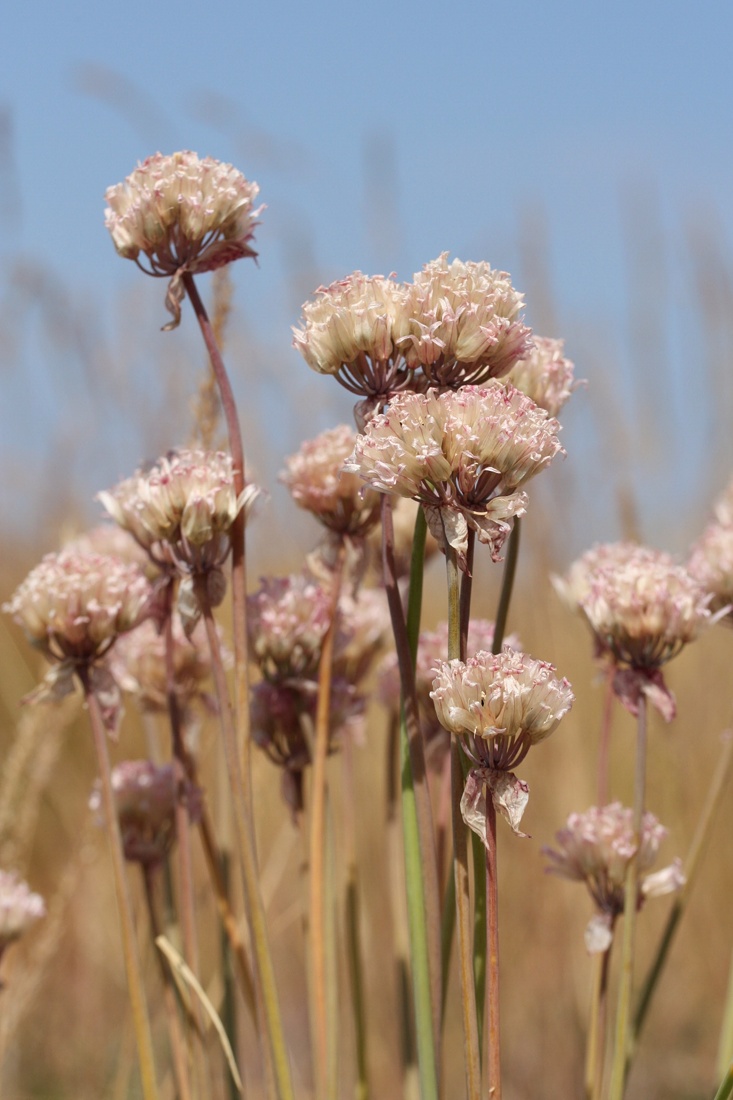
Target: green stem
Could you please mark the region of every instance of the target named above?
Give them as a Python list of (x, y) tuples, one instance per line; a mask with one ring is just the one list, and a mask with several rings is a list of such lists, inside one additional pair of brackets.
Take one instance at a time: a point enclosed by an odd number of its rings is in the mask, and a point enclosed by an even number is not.
[(242, 873), (245, 904), (252, 943), (258, 1001), (258, 1016), (262, 1029), (266, 1071), (273, 1082), (278, 1100), (294, 1100), (293, 1089), (279, 1006), (273, 966), (266, 933), (266, 916), (259, 887), (255, 849), (246, 809), (247, 804), (236, 732), (229, 699), (218, 634), (207, 595), (205, 577), (196, 579), (195, 589), (204, 620), (212, 659), (212, 669), (220, 717), (224, 755), (231, 788), (233, 813)]
[(733, 1094), (733, 1063), (731, 1063), (723, 1080), (718, 1090), (715, 1095), (714, 1100), (728, 1100)]
[(89, 683), (88, 671), (82, 668), (80, 675), (90, 720), (99, 768), (102, 800), (107, 831), (109, 835), (118, 908), (121, 926), (123, 950), (134, 1029), (137, 1045), (143, 1094), (144, 1100), (158, 1100), (158, 1094), (151, 1032), (136, 941), (132, 905), (126, 877), (124, 856), (118, 820), (115, 806), (107, 741), (100, 704)]
[(625, 883), (623, 936), (616, 1020), (616, 1026), (610, 1089), (610, 1100), (622, 1100), (625, 1088), (627, 1055), (631, 1033), (631, 1021), (630, 1016), (633, 976), (635, 929), (639, 892), (639, 855), (645, 798), (646, 760), (647, 750), (647, 712), (646, 697), (640, 693), (638, 721), (634, 799), (632, 826), (635, 851), (627, 865)]

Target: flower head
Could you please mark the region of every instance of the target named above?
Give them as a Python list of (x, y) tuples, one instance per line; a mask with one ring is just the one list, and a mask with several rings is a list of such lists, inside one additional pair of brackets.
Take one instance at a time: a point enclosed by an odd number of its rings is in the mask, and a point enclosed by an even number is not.
[(409, 288), (407, 307), (410, 323), (408, 336), (404, 343), (404, 352), (408, 365), (414, 369), (421, 368), (430, 386), (455, 388), (468, 384), (479, 384), (506, 373), (531, 348), (531, 331), (522, 323), (523, 296), (515, 291), (507, 273), (493, 270), (485, 263), (462, 262), (456, 259), (449, 265), (446, 252), (423, 268)]
[(574, 364), (564, 356), (564, 341), (555, 339), (534, 336), (534, 345), (526, 356), (514, 364), (504, 379), (531, 398), (537, 405), (545, 409), (551, 417), (556, 417), (573, 392), (582, 383), (574, 380)]
[(303, 305), (303, 320), (301, 328), (294, 329), (294, 345), (301, 353), (310, 367), (319, 373), (334, 375), (351, 392), (364, 397), (385, 396), (404, 387), (412, 375), (404, 363), (400, 342), (408, 331), (405, 305), (407, 289), (391, 277), (367, 276), (358, 271), (340, 281), (318, 289), (316, 299)]
[(286, 469), (280, 476), (299, 506), (309, 511), (329, 529), (341, 534), (364, 535), (378, 519), (380, 504), (380, 495), (367, 488), (357, 474), (344, 472), (344, 464), (353, 452), (356, 437), (352, 429), (343, 425), (324, 432), (314, 439), (305, 442), (297, 453), (286, 459)]
[(0, 955), (7, 946), (22, 935), (36, 921), (47, 914), (43, 898), (29, 889), (28, 885), (14, 873), (0, 870)]
[(292, 576), (262, 578), (258, 591), (247, 597), (248, 612), (247, 619), (251, 654), (266, 678), (274, 680), (316, 676), (322, 643), (330, 622), (331, 597), (327, 589), (303, 571)]
[(496, 384), (483, 388), (467, 386), (456, 392), (397, 395), (384, 414), (376, 415), (357, 438), (353, 454), (345, 468), (358, 474), (376, 490), (418, 500), (425, 508), (429, 526), (441, 546), (453, 545), (461, 558), (465, 553), (468, 526), (490, 547), (496, 560), (515, 516), (524, 513), (527, 498), (519, 489), (563, 450), (557, 437), (559, 424), (514, 387)]
[(733, 523), (712, 522), (708, 526), (692, 548), (687, 564), (688, 571), (711, 596), (710, 607), (713, 612), (728, 611), (723, 621), (729, 624), (733, 621), (731, 617), (731, 605), (733, 605)]
[[(252, 208), (260, 188), (231, 166), (208, 157), (200, 158), (193, 152), (181, 151), (167, 157), (158, 153), (146, 159), (121, 183), (106, 190), (105, 222), (119, 255), (133, 260), (150, 275), (171, 278), (165, 304), (175, 319), (165, 328), (174, 328), (180, 321), (180, 304), (185, 293), (183, 275), (210, 271), (243, 257), (257, 256), (250, 244), (261, 208)], [(142, 263), (141, 254), (147, 261), (147, 267)]]
[[(598, 912), (586, 928), (586, 946), (590, 952), (605, 951), (610, 946), (615, 920), (624, 911), (624, 892), (627, 867), (636, 851), (633, 827), (633, 812), (616, 802), (603, 807), (592, 807), (584, 813), (574, 813), (569, 816), (565, 827), (556, 834), (559, 850), (543, 849), (551, 861), (548, 870), (567, 878), (585, 882)], [(659, 847), (667, 832), (652, 814), (647, 812), (643, 816), (638, 859), (639, 880), (638, 907), (649, 897), (659, 896), (679, 889), (685, 882), (679, 859), (663, 870), (651, 875), (647, 873), (656, 860)]]
[[(121, 688), (137, 698), (142, 709), (147, 712), (162, 712), (168, 709), (166, 666), (166, 639), (152, 620), (147, 620), (133, 631), (121, 637), (113, 649), (110, 659), (112, 673)], [(211, 659), (202, 624), (187, 638), (177, 617), (172, 623), (173, 642), (172, 649), (175, 694), (180, 708), (185, 715), (196, 698), (208, 703), (204, 685), (211, 675)]]

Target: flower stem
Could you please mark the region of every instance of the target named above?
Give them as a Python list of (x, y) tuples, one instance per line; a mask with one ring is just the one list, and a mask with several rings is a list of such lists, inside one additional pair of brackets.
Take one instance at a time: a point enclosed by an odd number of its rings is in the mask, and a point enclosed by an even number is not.
[[(452, 812), (457, 939), (464, 1037), (464, 1052), (467, 1093), (469, 1100), (480, 1100), (481, 1082), (481, 1064), (473, 956), (473, 927), (469, 891), (467, 829), (462, 817), (460, 806), (464, 785), (464, 778), (461, 763), (461, 751), (456, 740), (451, 742), (452, 793)], [(459, 588), (459, 573), (455, 549), (446, 544), (446, 556), (448, 599), (448, 660), (459, 659), (461, 648), (461, 602)]]
[(505, 634), (509, 609), (516, 573), (521, 533), (521, 518), (516, 517), (509, 537), (502, 579), (502, 585), (499, 602), (496, 613), (492, 654), (500, 654)]
[(604, 1066), (607, 1007), (608, 978), (611, 950), (610, 948), (593, 956), (594, 971), (589, 1020), (585, 1070), (585, 1090), (588, 1100), (601, 1100)]
[(609, 791), (609, 757), (614, 698), (614, 682), (616, 671), (614, 664), (610, 662), (606, 676), (603, 711), (599, 743), (598, 770), (598, 806), (603, 807), (608, 803)]
[[(232, 551), (232, 603), (235, 670), (235, 698), (238, 736), (246, 814), (249, 819), (253, 845), (254, 836), (251, 779), (251, 756), (247, 635), (245, 510), (241, 508), (232, 524), (230, 532)], [(245, 490), (245, 459), (241, 432), (233, 390), (206, 310), (191, 273), (184, 273), (183, 282), (199, 324), (219, 391), (227, 429), (233, 468), (234, 491), (237, 497)]]
[(115, 806), (107, 741), (99, 702), (89, 683), (88, 670), (82, 669), (80, 674), (94, 740), (100, 774), (102, 801), (112, 855), (115, 886), (121, 926), (123, 950), (134, 1029), (137, 1044), (143, 1096), (145, 1100), (158, 1100), (158, 1095), (151, 1032), (136, 941), (132, 905), (125, 872), (123, 848)]
[(487, 810), (486, 885), (486, 903), (487, 917), (486, 940), (488, 961), (487, 1004), (488, 1028), (488, 1047), (487, 1056), (489, 1089), (488, 1093), (492, 1100), (501, 1100), (502, 1091), (501, 1084), (499, 974), (499, 929), (496, 818), (496, 812), (493, 800), (490, 796), (486, 801)]
[(234, 821), (242, 872), (245, 904), (250, 931), (255, 967), (256, 993), (259, 998), (258, 1016), (264, 1035), (264, 1053), (266, 1068), (273, 1079), (278, 1100), (293, 1100), (294, 1096), (279, 1006), (273, 966), (266, 933), (266, 918), (258, 880), (254, 842), (247, 815), (242, 766), (227, 688), (218, 635), (208, 598), (205, 577), (196, 579), (195, 588), (204, 619), (212, 660), (212, 670), (220, 715), (224, 755), (231, 788)]
[(614, 1047), (609, 1100), (623, 1100), (626, 1076), (626, 1063), (631, 1031), (630, 1015), (633, 975), (636, 913), (638, 907), (639, 885), (639, 853), (644, 810), (647, 744), (647, 712), (646, 697), (641, 693), (639, 703), (633, 816), (632, 823), (635, 851), (627, 865), (625, 883), (623, 935)]
[(342, 749), (344, 802), (344, 841), (346, 856), (346, 882), (345, 899), (346, 929), (352, 1008), (354, 1022), (357, 1071), (357, 1083), (355, 1089), (355, 1100), (368, 1100), (369, 1092), (367, 1048), (367, 1035), (361, 936), (361, 912), (359, 882), (355, 837), (353, 743), (350, 738), (346, 738)]
[(719, 1088), (715, 1095), (714, 1100), (728, 1100), (733, 1094), (733, 1063), (731, 1063)]
[(382, 501), (383, 563), (384, 581), (395, 639), (402, 689), (402, 713), (400, 733), (402, 784), (402, 808), (406, 885), (421, 1100), (436, 1100), (439, 1094), (440, 954), (440, 918), (437, 864), (423, 744), (417, 709), (414, 668), (419, 628), (425, 536), (424, 518), (416, 521), (406, 622), (396, 576), (391, 501), (385, 494)]
[(312, 1019), (316, 1089), (316, 1095), (325, 1097), (329, 1060), (327, 993), (326, 896), (325, 882), (326, 876), (326, 818), (327, 788), (326, 765), (329, 744), (332, 668), (338, 604), (341, 588), (345, 548), (342, 542), (339, 548), (332, 584), (329, 626), (324, 635), (320, 658), (312, 768), (311, 804), (309, 840), (309, 927), (311, 948), (312, 990)]

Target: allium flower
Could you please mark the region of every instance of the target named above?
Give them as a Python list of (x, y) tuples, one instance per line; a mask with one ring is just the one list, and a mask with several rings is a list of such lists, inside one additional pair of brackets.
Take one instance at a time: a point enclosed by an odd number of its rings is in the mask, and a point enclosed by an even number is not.
[(358, 271), (340, 281), (318, 289), (316, 301), (304, 303), (302, 328), (294, 329), (294, 344), (311, 368), (319, 373), (334, 375), (348, 391), (367, 398), (386, 397), (408, 385), (412, 374), (405, 364), (400, 342), (408, 333), (408, 321), (405, 306), (407, 288), (390, 277), (364, 275)]
[(331, 597), (327, 589), (304, 572), (292, 576), (262, 578), (259, 590), (247, 598), (248, 611), (247, 618), (251, 655), (267, 679), (278, 680), (316, 676), (322, 643), (330, 622)]
[[(448, 732), (439, 720), (431, 694), (436, 671), (441, 665), (448, 651), (449, 624), (445, 621), (438, 624), (435, 630), (420, 632), (415, 671), (416, 690), (420, 722), (430, 759), (440, 759), (449, 745), (450, 740)], [(397, 658), (395, 652), (387, 654), (381, 663), (379, 675), (379, 692), (382, 702), (391, 709), (399, 708), (401, 687)], [(469, 656), (479, 651), (491, 652), (494, 636), (495, 623), (482, 619), (470, 619), (467, 645)], [(521, 644), (517, 635), (511, 634), (504, 639), (502, 649), (521, 650)]]
[(469, 773), (461, 805), (464, 820), (487, 844), (485, 790), (489, 789), (495, 809), (507, 819), (515, 832), (522, 836), (518, 828), (528, 797), (528, 786), (509, 770), (522, 761), (531, 747), (549, 736), (572, 706), (575, 698), (568, 681), (557, 677), (553, 666), (517, 651), (506, 650), (497, 655), (481, 651), (464, 663), (457, 660), (442, 663), (436, 671), (431, 694), (439, 721), (452, 734), (459, 738), (463, 749), (474, 765)]
[(135, 565), (144, 572), (148, 569), (150, 558), (138, 541), (127, 531), (112, 523), (99, 525), (64, 543), (63, 550), (67, 553), (72, 552), (86, 554), (100, 554), (114, 557), (126, 563)]
[(14, 873), (0, 870), (0, 956), (8, 945), (20, 937), (35, 922), (47, 914), (43, 898), (29, 889), (28, 885)]
[(379, 518), (380, 495), (364, 486), (363, 482), (356, 474), (343, 471), (344, 464), (353, 452), (356, 436), (352, 429), (343, 425), (324, 432), (312, 440), (306, 441), (298, 452), (286, 460), (286, 469), (280, 476), (299, 506), (309, 511), (328, 528), (340, 534), (359, 536), (364, 535)]
[(557, 437), (559, 424), (514, 387), (497, 384), (483, 388), (468, 386), (456, 392), (398, 395), (383, 414), (374, 417), (356, 441), (354, 453), (344, 468), (359, 474), (372, 487), (382, 492), (413, 498), (423, 504), (430, 529), (443, 549), (448, 543), (455, 548), (464, 568), (468, 528), (475, 530), (480, 540), (488, 544), (496, 561), (515, 516), (525, 512), (526, 495), (518, 489), (548, 464), (558, 452), (564, 453)]
[(175, 318), (165, 329), (175, 328), (180, 322), (180, 305), (185, 293), (183, 275), (211, 271), (240, 258), (257, 256), (250, 244), (261, 208), (252, 208), (260, 188), (231, 166), (208, 157), (200, 159), (194, 152), (182, 151), (169, 156), (158, 153), (143, 161), (125, 181), (106, 190), (105, 223), (119, 254), (136, 262), (147, 274), (170, 279), (165, 305)]
[[(112, 787), (125, 857), (128, 861), (154, 866), (161, 862), (169, 852), (175, 838), (175, 810), (177, 795), (177, 787), (173, 764), (158, 766), (147, 760), (134, 760), (121, 763), (112, 770)], [(201, 805), (200, 792), (190, 787), (186, 794), (189, 810), (194, 821), (200, 816)], [(96, 781), (89, 802), (90, 809), (100, 817), (102, 808), (101, 789)]]
[[(142, 709), (149, 712), (164, 712), (168, 707), (165, 659), (166, 639), (152, 620), (147, 620), (133, 631), (120, 638), (113, 650), (110, 659), (111, 670), (122, 690), (136, 697)], [(190, 637), (186, 637), (178, 619), (173, 618), (173, 649), (174, 687), (179, 706), (185, 715), (194, 701), (199, 699), (209, 706), (210, 699), (203, 686), (211, 677), (211, 657), (201, 623)]]
[(468, 384), (478, 385), (506, 373), (531, 348), (531, 332), (522, 322), (523, 295), (514, 290), (506, 273), (492, 270), (487, 263), (465, 263), (456, 259), (449, 265), (446, 252), (423, 268), (410, 287), (407, 306), (410, 321), (409, 334), (404, 343), (404, 352), (408, 365), (414, 369), (421, 368), (430, 386), (454, 388)]
[(534, 335), (534, 345), (528, 355), (515, 363), (504, 379), (531, 398), (537, 405), (545, 409), (551, 417), (556, 417), (571, 395), (582, 383), (574, 380), (574, 364), (564, 356), (564, 340), (539, 337)]
[(714, 522), (708, 526), (692, 548), (687, 564), (688, 573), (711, 595), (710, 607), (713, 612), (727, 612), (722, 621), (731, 625), (731, 605), (733, 605), (733, 524)]
[(27, 697), (28, 701), (55, 702), (74, 690), (74, 673), (81, 672), (89, 678), (89, 685), (101, 699), (108, 728), (114, 729), (120, 713), (117, 687), (108, 670), (100, 663), (119, 635), (135, 628), (147, 614), (151, 598), (150, 585), (137, 567), (103, 555), (67, 552), (59, 554), (48, 554), (19, 587), (9, 602), (2, 606), (24, 628), (30, 641), (42, 651), (49, 660), (56, 662), (39, 689)]
[(368, 675), (390, 629), (390, 621), (384, 589), (361, 587), (355, 595), (347, 591), (341, 593), (338, 603), (337, 616), (337, 629), (334, 644), (333, 664), (334, 674), (342, 677), (350, 683), (357, 685)]
[(613, 569), (623, 569), (629, 560), (666, 562), (670, 567), (675, 563), (671, 556), (629, 541), (606, 544), (598, 544), (582, 554), (571, 566), (564, 577), (553, 576), (552, 581), (554, 588), (567, 607), (574, 611), (582, 611), (583, 602), (589, 594), (594, 574), (602, 567)]
[(228, 454), (184, 449), (164, 456), (152, 467), (121, 483), (113, 491), (98, 493), (98, 498), (116, 522), (131, 533), (161, 567), (174, 567), (185, 578), (179, 589), (178, 607), (187, 633), (194, 629), (201, 612), (194, 591), (193, 578), (205, 576), (210, 606), (216, 606), (223, 600), (226, 585), (221, 569), (231, 549), (230, 535), (232, 524), (242, 508), (247, 514), (260, 492), (255, 485), (247, 485), (239, 496), (235, 493), (232, 460)]
[[(599, 808), (592, 807), (584, 813), (570, 814), (565, 828), (555, 834), (560, 850), (542, 849), (552, 862), (547, 870), (573, 880), (585, 882), (597, 909), (586, 929), (585, 938), (587, 950), (592, 953), (607, 951), (611, 943), (615, 921), (624, 909), (624, 892), (627, 866), (635, 853), (632, 810), (616, 802)], [(646, 898), (660, 896), (680, 889), (685, 881), (679, 860), (652, 875), (646, 873), (656, 860), (659, 847), (667, 832), (652, 814), (647, 812), (643, 816), (638, 860), (639, 884), (637, 907), (641, 908)]]

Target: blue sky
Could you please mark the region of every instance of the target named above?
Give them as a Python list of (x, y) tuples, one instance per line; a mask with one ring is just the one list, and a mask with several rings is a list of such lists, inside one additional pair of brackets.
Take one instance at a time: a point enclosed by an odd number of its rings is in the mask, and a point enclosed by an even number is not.
[[(215, 0), (207, 5), (134, 0), (116, 7), (74, 1), (13, 6), (6, 14), (0, 56), (0, 234), (4, 346), (0, 348), (5, 397), (0, 406), (0, 446), (25, 453), (34, 476), (60, 438), (66, 439), (72, 480), (115, 479), (137, 464), (141, 439), (120, 422), (111, 448), (83, 447), (64, 399), (85, 381), (73, 348), (40, 331), (37, 313), (18, 310), (17, 270), (39, 272), (108, 348), (118, 337), (120, 295), (146, 302), (135, 360), (167, 338), (166, 354), (193, 358), (191, 330), (161, 338), (163, 288), (116, 257), (103, 226), (104, 191), (150, 152), (188, 148), (232, 162), (260, 185), (266, 209), (257, 237), (261, 265), (239, 263), (233, 271), (240, 322), (262, 358), (292, 370), (295, 399), (314, 402), (314, 427), (325, 427), (334, 397), (321, 400), (289, 342), (300, 303), (316, 284), (358, 269), (407, 277), (443, 250), (509, 270), (526, 296), (529, 323), (551, 322), (591, 386), (584, 411), (571, 414), (565, 444), (602, 465), (604, 452), (597, 448), (599, 401), (618, 407), (631, 435), (622, 462), (644, 471), (642, 497), (666, 498), (671, 453), (664, 442), (687, 429), (673, 493), (698, 487), (701, 446), (722, 418), (699, 385), (692, 395), (686, 382), (701, 340), (699, 308), (690, 287), (689, 226), (701, 226), (724, 257), (730, 256), (733, 145), (731, 140), (733, 9), (723, 4), (647, 3), (393, 3), (245, 4)], [(539, 258), (552, 285), (551, 302), (532, 301), (534, 228), (543, 230)], [(613, 521), (600, 516), (592, 537), (614, 536)], [(76, 408), (93, 422), (94, 402), (88, 393)], [(256, 393), (266, 405), (282, 397), (261, 384)], [(665, 390), (663, 423), (655, 405), (655, 385)], [(722, 439), (723, 462), (733, 462), (732, 446)]]

